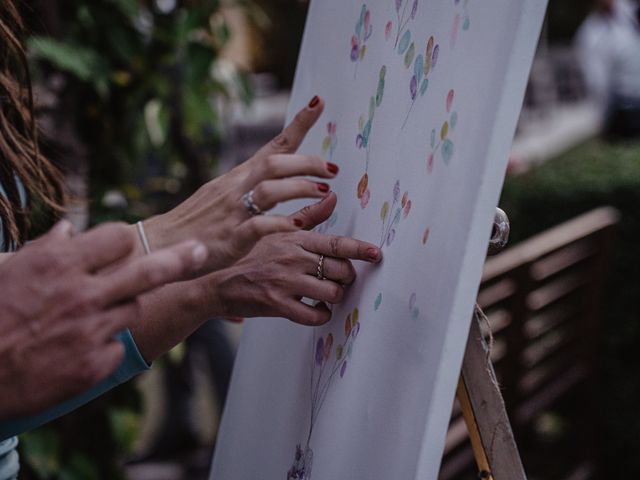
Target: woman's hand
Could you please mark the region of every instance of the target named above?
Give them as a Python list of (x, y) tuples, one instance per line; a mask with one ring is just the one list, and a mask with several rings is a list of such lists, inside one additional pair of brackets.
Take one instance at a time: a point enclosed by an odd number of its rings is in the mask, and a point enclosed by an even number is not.
[(69, 222), (61, 222), (45, 236), (33, 242), (6, 260), (0, 267), (0, 381), (0, 419), (34, 413), (90, 388), (113, 372), (121, 363), (124, 353), (123, 345), (114, 339), (114, 335), (137, 322), (141, 313), (137, 296), (167, 283), (182, 280), (201, 267), (206, 258), (206, 249), (199, 243), (191, 241), (134, 260), (128, 259), (138, 239), (128, 226), (121, 224), (107, 224), (84, 234), (74, 236)]
[[(272, 235), (261, 240), (249, 254), (231, 267), (198, 280), (205, 292), (209, 291), (209, 301), (217, 314), (230, 317), (245, 317), (264, 316), (285, 317), (297, 323), (308, 325), (318, 325), (328, 322), (332, 314), (324, 302), (334, 304), (341, 302), (346, 288), (355, 281), (356, 273), (350, 260), (360, 260), (376, 264), (382, 260), (381, 250), (375, 245), (350, 238), (319, 234), (308, 230), (299, 232)], [(335, 207), (336, 196), (332, 193), (320, 203), (301, 210), (293, 217), (301, 220), (305, 227), (310, 228), (327, 219)], [(315, 308), (301, 302), (302, 297), (320, 301)], [(323, 278), (318, 278), (318, 267), (321, 255), (324, 256), (322, 270)]]
[[(212, 271), (228, 267), (248, 253), (261, 238), (269, 234), (297, 231), (303, 226), (299, 219), (280, 215), (254, 215), (258, 211), (268, 211), (280, 202), (300, 198), (322, 198), (328, 194), (330, 185), (296, 177), (311, 176), (327, 179), (335, 177), (339, 167), (316, 156), (294, 154), (308, 132), (322, 113), (323, 103), (318, 97), (314, 97), (307, 107), (300, 111), (292, 122), (284, 131), (246, 162), (203, 186), (193, 196), (170, 212), (147, 220), (144, 224), (152, 250), (173, 244), (185, 238), (193, 238), (201, 241), (208, 247), (209, 259), (204, 270)], [(256, 211), (251, 214), (251, 200), (244, 196), (251, 191)]]

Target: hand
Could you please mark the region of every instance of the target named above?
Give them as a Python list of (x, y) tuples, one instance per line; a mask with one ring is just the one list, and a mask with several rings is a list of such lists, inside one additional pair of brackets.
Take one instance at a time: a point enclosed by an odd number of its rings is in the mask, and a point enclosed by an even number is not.
[(316, 96), (308, 106), (299, 112), (291, 124), (277, 137), (258, 151), (251, 159), (200, 188), (192, 197), (168, 213), (145, 221), (145, 228), (152, 249), (173, 244), (184, 238), (194, 238), (203, 242), (208, 248), (210, 258), (204, 269), (211, 271), (228, 267), (247, 254), (260, 239), (268, 234), (297, 231), (301, 226), (300, 219), (276, 215), (260, 215), (252, 216), (243, 202), (243, 194), (253, 190), (253, 201), (261, 211), (268, 211), (280, 202), (298, 198), (322, 198), (328, 194), (330, 185), (292, 176), (314, 176), (324, 178), (334, 178), (338, 171), (338, 166), (323, 161), (320, 157), (294, 154), (308, 132), (322, 113), (324, 103)]
[[(331, 318), (331, 312), (324, 302), (335, 304), (342, 300), (346, 287), (355, 282), (356, 274), (350, 259), (379, 263), (382, 258), (381, 250), (375, 245), (350, 238), (327, 235), (306, 231), (272, 235), (261, 240), (249, 254), (231, 267), (203, 278), (199, 282), (210, 295), (207, 300), (218, 309), (216, 314), (231, 317), (275, 316), (287, 318), (297, 323), (308, 325), (317, 325), (325, 323)], [(292, 217), (302, 220), (304, 228), (312, 228), (329, 217), (336, 204), (336, 196), (332, 193), (318, 204), (305, 208)], [(317, 279), (317, 271), (320, 255), (324, 255), (323, 279)], [(304, 297), (319, 301), (316, 307), (307, 306), (299, 300)]]
[(169, 282), (181, 280), (203, 265), (207, 254), (204, 245), (192, 241), (134, 260), (128, 259), (138, 238), (126, 225), (114, 224), (102, 226), (87, 233), (74, 236), (69, 222), (60, 222), (46, 235), (26, 246), (0, 266), (0, 332), (0, 419), (34, 413), (90, 388), (113, 372), (121, 363), (124, 353), (123, 345), (114, 339), (114, 335), (136, 322), (140, 314), (136, 296)]

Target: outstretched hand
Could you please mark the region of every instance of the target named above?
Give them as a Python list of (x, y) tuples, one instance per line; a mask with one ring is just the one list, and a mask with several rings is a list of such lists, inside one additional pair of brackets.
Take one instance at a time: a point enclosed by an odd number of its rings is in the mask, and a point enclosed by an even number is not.
[(134, 233), (125, 224), (107, 224), (75, 237), (70, 223), (61, 221), (48, 234), (26, 246), (0, 265), (0, 332), (0, 419), (34, 413), (90, 388), (113, 372), (120, 364), (124, 355), (123, 344), (113, 338), (115, 334), (134, 324), (140, 317), (139, 295), (170, 282), (183, 280), (199, 269), (206, 260), (207, 252), (201, 243), (189, 241), (132, 261), (130, 255), (137, 241)]
[[(328, 322), (332, 313), (325, 303), (336, 304), (343, 300), (345, 289), (356, 280), (356, 272), (351, 260), (358, 260), (375, 264), (382, 260), (382, 252), (376, 245), (350, 238), (316, 233), (308, 231), (272, 235), (261, 240), (247, 256), (231, 267), (203, 278), (200, 283), (209, 296), (207, 300), (215, 306), (217, 314), (229, 317), (245, 317), (264, 316), (285, 317), (297, 323), (308, 325), (318, 325)], [(305, 229), (310, 229), (329, 218), (336, 204), (336, 195), (332, 193), (319, 203), (309, 206), (294, 214), (292, 218), (299, 219)], [(314, 308), (300, 301), (303, 297), (319, 301)], [(322, 268), (322, 277), (318, 279), (318, 269), (320, 254), (324, 256)]]
[[(320, 97), (314, 97), (307, 107), (300, 111), (291, 123), (275, 138), (244, 163), (200, 188), (194, 195), (170, 212), (150, 219), (144, 223), (152, 250), (161, 247), (173, 244), (184, 238), (194, 238), (200, 240), (208, 247), (209, 259), (201, 273), (228, 267), (247, 254), (260, 239), (271, 234), (298, 231), (304, 225), (299, 218), (276, 215), (254, 215), (260, 212), (266, 212), (281, 202), (299, 198), (324, 198), (330, 190), (329, 184), (296, 177), (312, 176), (327, 179), (334, 178), (339, 168), (334, 164), (326, 162), (318, 156), (295, 154), (307, 133), (321, 115), (324, 105)], [(247, 204), (245, 195), (252, 191), (253, 214)]]

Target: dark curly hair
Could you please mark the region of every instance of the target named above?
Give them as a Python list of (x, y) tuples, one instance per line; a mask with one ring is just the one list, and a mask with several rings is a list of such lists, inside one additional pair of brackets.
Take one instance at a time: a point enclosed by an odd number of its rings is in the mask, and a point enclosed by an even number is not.
[(29, 208), (24, 208), (16, 179), (20, 179), (26, 190), (30, 202), (38, 202), (57, 215), (62, 212), (65, 199), (62, 173), (41, 154), (38, 144), (38, 131), (34, 116), (32, 87), (25, 49), (22, 41), (24, 26), (20, 13), (13, 0), (2, 0), (0, 8), (0, 182), (7, 195), (0, 195), (0, 219), (2, 220), (5, 245), (19, 245), (24, 242), (29, 226)]

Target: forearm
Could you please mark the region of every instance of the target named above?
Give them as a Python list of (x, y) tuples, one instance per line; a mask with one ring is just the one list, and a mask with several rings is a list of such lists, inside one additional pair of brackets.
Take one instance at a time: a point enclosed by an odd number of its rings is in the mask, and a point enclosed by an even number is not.
[(214, 287), (200, 279), (190, 281), (170, 284), (153, 293), (147, 294), (140, 298), (141, 308), (142, 313), (139, 321), (129, 329), (145, 361), (152, 362), (189, 336), (206, 321), (216, 316), (224, 315)]

